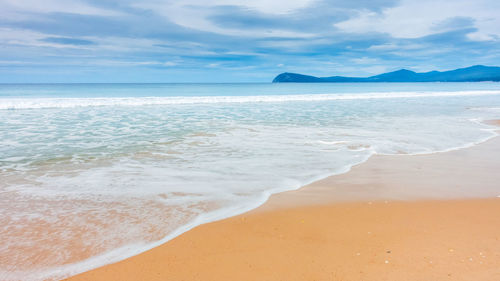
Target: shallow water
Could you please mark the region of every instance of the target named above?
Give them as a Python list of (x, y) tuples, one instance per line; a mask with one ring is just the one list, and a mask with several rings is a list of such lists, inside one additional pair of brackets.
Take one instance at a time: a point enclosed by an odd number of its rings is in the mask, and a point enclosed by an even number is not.
[(413, 154), (438, 152), (472, 145), (496, 135), (491, 127), (480, 123), (481, 120), (500, 118), (500, 83), (413, 83), (363, 84), (112, 84), (0, 85), (0, 240), (0, 279), (39, 279), (51, 277), (56, 279), (130, 256), (150, 248), (199, 224), (237, 214), (260, 205), (273, 193), (297, 188), (320, 178), (348, 171), (351, 166), (363, 162), (375, 153), (392, 154)]

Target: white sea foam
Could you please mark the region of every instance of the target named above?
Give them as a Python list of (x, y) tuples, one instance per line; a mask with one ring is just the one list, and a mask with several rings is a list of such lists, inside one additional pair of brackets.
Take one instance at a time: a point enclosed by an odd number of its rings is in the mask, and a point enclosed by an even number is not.
[(443, 97), (469, 96), (500, 95), (500, 90), (482, 90), (478, 91), (451, 91), (431, 92), (427, 91), (423, 92), (382, 92), (347, 94), (315, 94), (293, 95), (268, 95), (246, 96), (221, 96), (175, 97), (115, 97), (91, 98), (0, 98), (0, 109), (28, 109), (51, 108), (66, 108), (81, 107), (104, 106), (133, 106), (156, 105), (204, 104), (237, 103), (254, 103), (267, 102), (271, 103), (282, 102), (307, 101), (323, 101), (346, 100), (379, 99), (404, 98)]

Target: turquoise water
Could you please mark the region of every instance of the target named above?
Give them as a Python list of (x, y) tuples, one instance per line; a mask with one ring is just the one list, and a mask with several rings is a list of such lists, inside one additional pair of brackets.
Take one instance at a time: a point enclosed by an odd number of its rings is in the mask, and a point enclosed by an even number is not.
[[(28, 279), (59, 278), (127, 257), (155, 246), (199, 224), (237, 214), (259, 206), (273, 193), (294, 189), (324, 177), (348, 171), (354, 165), (365, 161), (373, 154), (409, 154), (430, 153), (470, 146), (494, 136), (495, 131), (479, 121), (500, 118), (500, 83), (364, 83), (360, 84), (108, 84), (0, 85), (0, 233), (2, 257), (0, 261), (0, 279)], [(477, 191), (473, 196), (490, 196)]]
[(498, 90), (500, 86), (496, 83), (483, 82), (479, 83), (336, 83), (320, 83), (316, 84), (298, 83), (263, 83), (211, 84), (0, 84), (0, 98), (17, 97), (71, 98), (116, 97), (166, 97), (189, 96), (193, 97), (204, 96), (244, 96), (267, 95), (289, 95), (347, 93), (389, 92), (426, 91), (457, 91), (480, 90)]

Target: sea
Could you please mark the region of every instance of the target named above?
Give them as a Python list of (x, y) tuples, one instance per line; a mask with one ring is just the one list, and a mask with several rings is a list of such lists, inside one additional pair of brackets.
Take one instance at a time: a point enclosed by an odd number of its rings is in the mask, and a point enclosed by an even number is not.
[[(325, 177), (348, 172), (350, 168), (365, 161), (375, 154), (429, 154), (470, 147), (496, 136), (495, 129), (484, 120), (500, 119), (500, 83), (481, 82), (477, 83), (427, 83), (209, 84), (0, 84), (0, 280), (56, 280), (132, 256), (157, 246), (198, 225), (243, 213), (264, 203), (272, 194), (298, 188)], [(489, 196), (478, 191), (467, 196)]]

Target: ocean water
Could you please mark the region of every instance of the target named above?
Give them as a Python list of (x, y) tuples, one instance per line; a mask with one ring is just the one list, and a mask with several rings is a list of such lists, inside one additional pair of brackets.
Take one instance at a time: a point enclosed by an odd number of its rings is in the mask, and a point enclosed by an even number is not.
[[(200, 224), (238, 214), (259, 206), (273, 193), (295, 189), (324, 177), (345, 172), (375, 154), (412, 154), (431, 153), (466, 147), (482, 142), (496, 135), (492, 127), (480, 122), (489, 119), (500, 119), (500, 83), (372, 83), (347, 84), (56, 84), (0, 85), (0, 236), (0, 280), (27, 280), (58, 279), (131, 256), (156, 246)], [(479, 192), (469, 196), (489, 196)]]

